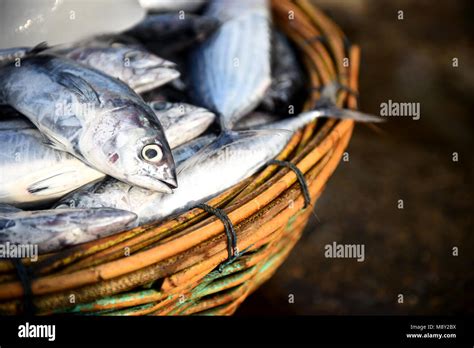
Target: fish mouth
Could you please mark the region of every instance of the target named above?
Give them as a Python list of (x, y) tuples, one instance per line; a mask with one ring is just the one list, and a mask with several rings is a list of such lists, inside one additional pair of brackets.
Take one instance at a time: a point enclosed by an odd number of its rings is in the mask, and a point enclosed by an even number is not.
[(133, 228), (137, 221), (137, 215), (130, 211), (122, 209), (108, 208), (91, 208), (95, 211), (99, 212), (103, 211), (103, 216), (102, 216), (105, 221), (112, 219), (112, 222), (108, 221), (110, 225), (114, 225), (122, 226), (125, 228)]
[(117, 219), (117, 223), (125, 229), (132, 228), (136, 227), (138, 224), (138, 217), (135, 213), (128, 211), (120, 209), (115, 209), (117, 210), (117, 214), (122, 213), (122, 214), (119, 219), (118, 217)]
[(149, 179), (151, 179), (148, 184), (147, 188), (152, 190), (158, 192), (169, 194), (173, 193), (173, 190), (177, 188), (178, 186), (177, 180), (174, 178), (161, 179), (157, 179), (151, 176), (148, 176)]
[(177, 179), (175, 178), (171, 178), (164, 180), (159, 180), (162, 182), (166, 185), (171, 189), (175, 189), (179, 187), (178, 186)]

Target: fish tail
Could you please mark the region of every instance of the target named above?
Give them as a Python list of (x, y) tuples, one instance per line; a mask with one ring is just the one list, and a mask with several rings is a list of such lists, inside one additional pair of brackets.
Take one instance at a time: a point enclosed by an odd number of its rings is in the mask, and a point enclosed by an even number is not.
[(357, 122), (374, 123), (386, 122), (382, 117), (373, 115), (355, 110), (340, 108), (336, 106), (330, 106), (323, 109), (324, 115), (329, 118), (342, 119), (351, 119)]
[(320, 117), (324, 117), (340, 119), (351, 119), (360, 122), (377, 123), (386, 121), (384, 119), (378, 116), (372, 115), (355, 110), (342, 108), (336, 105), (337, 93), (342, 90), (348, 91), (351, 93), (357, 93), (344, 86), (337, 81), (333, 81), (322, 87), (320, 99), (316, 101), (313, 109), (316, 113), (315, 118)]

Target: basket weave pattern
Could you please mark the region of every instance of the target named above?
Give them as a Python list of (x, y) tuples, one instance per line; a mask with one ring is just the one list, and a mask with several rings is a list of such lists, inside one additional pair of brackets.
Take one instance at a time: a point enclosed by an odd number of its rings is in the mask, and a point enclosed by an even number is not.
[[(246, 252), (241, 257), (222, 267), (227, 258), (227, 241), (221, 221), (199, 209), (193, 209), (173, 219), (154, 225), (148, 225), (52, 254), (41, 256), (38, 262), (23, 261), (32, 272), (31, 292), (36, 314), (83, 313), (102, 315), (231, 315), (241, 302), (272, 275), (288, 255), (299, 238), (311, 213), (311, 206), (303, 210), (304, 198), (295, 173), (287, 168), (269, 165), (264, 170), (212, 199), (206, 204), (223, 209), (234, 224), (238, 239), (238, 250)], [(308, 0), (274, 0), (272, 4), (274, 22), (296, 45), (301, 53), (310, 82), (310, 93), (304, 109), (309, 109), (319, 97), (320, 87), (334, 80), (356, 92), (358, 87), (359, 47), (348, 45), (341, 30)], [(277, 159), (292, 162), (304, 173), (313, 205), (321, 193), (327, 181), (337, 166), (350, 139), (354, 123), (348, 120), (342, 121), (328, 120), (314, 122), (297, 132)], [(24, 289), (10, 261), (0, 261), (0, 312), (6, 314), (21, 314), (24, 310)], [(338, 97), (338, 105), (353, 108), (357, 106), (355, 95), (342, 90)]]

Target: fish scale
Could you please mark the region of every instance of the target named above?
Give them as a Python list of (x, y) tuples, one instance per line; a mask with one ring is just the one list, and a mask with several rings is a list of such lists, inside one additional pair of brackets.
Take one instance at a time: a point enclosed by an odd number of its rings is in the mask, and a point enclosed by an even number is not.
[(240, 118), (257, 106), (271, 82), (270, 71), (270, 19), (267, 1), (259, 0), (255, 1), (243, 1), (236, 5), (228, 6), (228, 2), (213, 1), (205, 15), (214, 16), (222, 22), (218, 30), (205, 42), (193, 51), (191, 63), (191, 83), (195, 100), (219, 115), (222, 129), (231, 129)]
[(0, 243), (5, 244), (33, 245), (38, 248), (39, 253), (51, 252), (66, 247), (104, 237), (136, 226), (136, 215), (128, 211), (105, 208), (101, 209), (69, 209), (55, 210), (23, 211), (4, 204), (0, 204)]

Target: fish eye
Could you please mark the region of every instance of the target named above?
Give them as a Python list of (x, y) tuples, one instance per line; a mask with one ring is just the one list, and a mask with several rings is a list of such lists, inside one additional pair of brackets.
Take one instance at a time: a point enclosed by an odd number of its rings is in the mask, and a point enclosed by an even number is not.
[(161, 148), (159, 145), (155, 144), (150, 144), (145, 146), (144, 146), (142, 150), (142, 156), (145, 160), (153, 163), (157, 163), (160, 162), (163, 157), (163, 153)]

